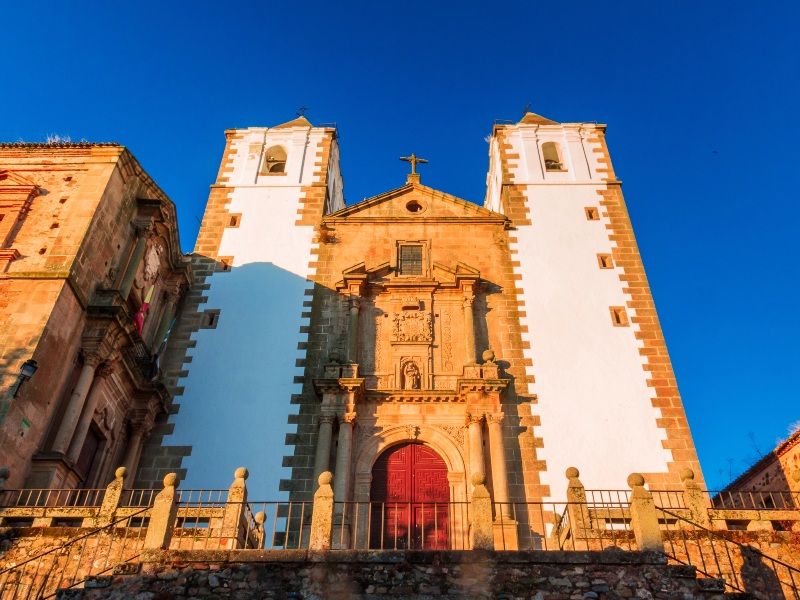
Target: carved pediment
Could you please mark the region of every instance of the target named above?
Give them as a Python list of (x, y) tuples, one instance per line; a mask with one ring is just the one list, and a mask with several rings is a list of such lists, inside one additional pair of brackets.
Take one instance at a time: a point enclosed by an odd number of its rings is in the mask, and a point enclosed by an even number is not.
[(381, 220), (390, 219), (394, 221), (401, 220), (477, 220), (503, 222), (508, 221), (504, 215), (491, 211), (471, 202), (421, 184), (413, 182), (367, 199), (359, 203), (345, 208), (325, 217), (325, 222), (334, 222), (339, 219), (367, 220)]

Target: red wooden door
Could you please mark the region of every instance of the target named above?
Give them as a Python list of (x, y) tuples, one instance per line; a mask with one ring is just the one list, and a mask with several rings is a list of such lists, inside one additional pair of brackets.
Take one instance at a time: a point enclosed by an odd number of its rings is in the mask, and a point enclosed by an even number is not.
[(447, 478), (447, 468), (441, 457), (428, 447), (417, 443), (407, 443), (389, 449), (380, 456), (374, 465), (371, 489), (371, 547), (387, 549), (444, 549), (448, 548), (449, 484)]

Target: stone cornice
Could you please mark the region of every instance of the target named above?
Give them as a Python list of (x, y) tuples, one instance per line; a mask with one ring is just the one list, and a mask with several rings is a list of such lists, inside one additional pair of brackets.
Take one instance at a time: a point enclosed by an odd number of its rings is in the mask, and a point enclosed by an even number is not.
[(369, 390), (365, 392), (365, 400), (380, 403), (462, 403), (466, 401), (452, 390), (394, 390), (385, 391)]

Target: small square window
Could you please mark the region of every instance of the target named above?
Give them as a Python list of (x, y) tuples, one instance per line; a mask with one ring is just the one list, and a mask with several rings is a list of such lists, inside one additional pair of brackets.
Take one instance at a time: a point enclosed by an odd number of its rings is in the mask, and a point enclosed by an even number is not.
[(599, 220), (599, 210), (595, 207), (585, 207), (585, 213), (587, 220)]
[(629, 325), (628, 315), (624, 307), (615, 306), (609, 307), (613, 326), (624, 327)]
[(399, 275), (407, 276), (422, 275), (422, 245), (402, 245), (399, 247), (398, 266)]
[(614, 266), (612, 255), (608, 254), (597, 254), (598, 265), (602, 269), (612, 269)]

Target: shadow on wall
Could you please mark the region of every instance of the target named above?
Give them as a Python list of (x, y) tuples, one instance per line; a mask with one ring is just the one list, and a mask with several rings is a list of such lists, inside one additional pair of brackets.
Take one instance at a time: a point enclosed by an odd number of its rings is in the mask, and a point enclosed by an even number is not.
[(763, 555), (745, 545), (742, 550), (744, 563), (741, 572), (744, 585), (745, 591), (751, 593), (757, 598), (780, 598), (784, 597), (780, 580), (772, 566), (765, 561)]
[(183, 460), (182, 466), (189, 470), (183, 488), (223, 488), (229, 486), (235, 467), (246, 466), (250, 472), (248, 486), (250, 498), (265, 500), (283, 499), (285, 495), (278, 492), (279, 481), (289, 476), (289, 469), (281, 468), (283, 456), (292, 454), (292, 448), (285, 446), (286, 434), (295, 429), (288, 424), (288, 416), (292, 411), (291, 396), (301, 392), (302, 385), (293, 383), (294, 377), (303, 375), (303, 369), (296, 366), (296, 360), (302, 356), (297, 343), (306, 340), (308, 334), (300, 333), (301, 326), (309, 324), (301, 315), (304, 299), (312, 299), (304, 293), (314, 285), (305, 279), (269, 263), (251, 263), (206, 277), (208, 301), (200, 306), (202, 317), (200, 329), (190, 337), (197, 345), (187, 352), (191, 359), (182, 367), (189, 375), (178, 382), (185, 390), (176, 400), (181, 410), (169, 420), (175, 425), (173, 434), (163, 439), (166, 445), (192, 445), (191, 455)]

